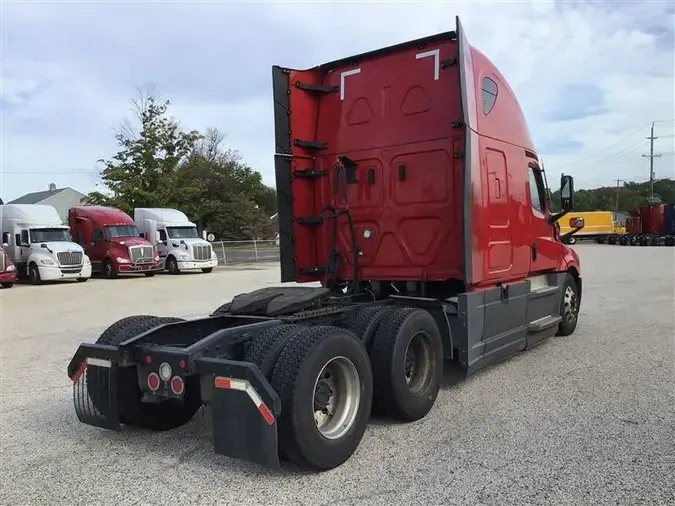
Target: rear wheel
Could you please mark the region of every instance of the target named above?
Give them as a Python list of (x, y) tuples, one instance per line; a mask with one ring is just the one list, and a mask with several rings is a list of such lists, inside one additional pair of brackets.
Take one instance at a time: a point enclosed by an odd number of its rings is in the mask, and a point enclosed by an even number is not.
[(390, 310), (390, 306), (383, 306), (379, 305), (358, 309), (351, 316), (341, 327), (351, 332), (366, 345), (366, 349), (370, 351), (373, 337), (383, 319)]
[[(142, 394), (138, 384), (136, 367), (117, 368), (116, 384), (119, 419), (121, 423), (159, 431), (172, 429), (188, 422), (194, 415), (201, 405), (199, 378), (195, 376), (186, 378), (186, 392), (182, 400), (171, 399), (155, 403), (141, 402)], [(138, 315), (124, 318), (113, 324), (103, 332), (96, 342), (100, 344), (118, 345), (129, 339), (160, 325), (183, 321), (183, 319), (171, 317), (160, 317), (145, 315)], [(92, 403), (98, 408), (97, 399), (107, 399), (109, 372), (104, 368), (89, 366), (87, 370), (87, 386)]]
[(244, 360), (255, 364), (259, 367), (264, 376), (269, 379), (273, 368), (281, 352), (286, 345), (294, 336), (308, 327), (301, 325), (286, 325), (282, 324), (274, 327), (261, 333), (253, 342), (245, 353)]
[(423, 418), (432, 408), (438, 395), (443, 369), (443, 348), (441, 334), (434, 319), (428, 311), (415, 308), (400, 308), (391, 311), (380, 325), (373, 339), (371, 355), (374, 383), (374, 398), (373, 403), (377, 411), (385, 413), (394, 418), (407, 421), (413, 421)]
[(278, 420), (279, 446), (281, 456), (301, 466), (321, 470), (332, 469), (342, 464), (354, 453), (362, 438), (368, 422), (372, 400), (373, 386), (370, 362), (364, 345), (346, 330), (337, 327), (318, 326), (306, 328), (294, 336), (282, 350), (271, 374), (271, 384), (282, 400), (282, 413)]
[(577, 325), (580, 308), (580, 301), (578, 285), (575, 279), (571, 274), (567, 274), (567, 278), (563, 287), (563, 300), (561, 301), (560, 314), (562, 318), (557, 335), (562, 336), (571, 335), (575, 330)]
[(568, 240), (568, 244), (572, 245), (576, 243), (577, 241), (577, 239), (575, 237), (571, 236)]
[(675, 245), (675, 238), (671, 236), (667, 236), (664, 242), (665, 246), (671, 247)]

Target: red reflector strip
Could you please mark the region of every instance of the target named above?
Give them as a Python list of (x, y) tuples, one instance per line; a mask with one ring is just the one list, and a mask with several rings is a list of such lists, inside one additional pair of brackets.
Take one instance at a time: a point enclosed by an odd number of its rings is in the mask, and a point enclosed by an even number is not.
[(258, 405), (258, 409), (261, 414), (268, 424), (268, 425), (272, 425), (273, 424), (275, 420), (273, 414), (272, 414), (264, 403), (260, 403), (262, 404)]
[(87, 367), (88, 363), (86, 358), (81, 364), (77, 371), (76, 372), (72, 380), (73, 384), (77, 383), (83, 374)]
[(226, 389), (230, 389), (230, 380), (226, 378), (218, 377), (216, 377), (215, 382), (215, 387), (220, 388)]
[(274, 416), (253, 387), (249, 382), (244, 380), (221, 377), (215, 377), (215, 387), (219, 388), (245, 391), (256, 406), (258, 410), (268, 424), (272, 425), (275, 420)]

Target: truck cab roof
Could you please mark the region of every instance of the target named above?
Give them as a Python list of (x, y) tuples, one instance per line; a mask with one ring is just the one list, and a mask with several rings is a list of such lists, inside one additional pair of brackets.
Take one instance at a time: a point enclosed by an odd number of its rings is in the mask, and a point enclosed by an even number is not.
[(134, 222), (132, 218), (122, 210), (113, 207), (103, 206), (76, 206), (71, 208), (69, 215), (75, 218), (85, 218), (97, 223), (101, 226), (112, 225), (134, 225)]

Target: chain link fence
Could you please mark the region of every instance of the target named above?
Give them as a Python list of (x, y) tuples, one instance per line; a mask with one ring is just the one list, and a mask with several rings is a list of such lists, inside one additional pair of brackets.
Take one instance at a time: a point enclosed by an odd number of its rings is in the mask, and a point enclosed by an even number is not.
[(278, 262), (280, 258), (279, 253), (279, 247), (275, 240), (252, 240), (248, 241), (214, 241), (211, 243), (214, 251), (218, 258), (219, 265), (224, 265), (236, 263), (273, 262)]

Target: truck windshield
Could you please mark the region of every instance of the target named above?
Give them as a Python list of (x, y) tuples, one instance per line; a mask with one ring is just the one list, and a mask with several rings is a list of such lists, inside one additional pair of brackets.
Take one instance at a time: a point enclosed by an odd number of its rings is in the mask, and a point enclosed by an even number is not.
[(115, 226), (105, 226), (106, 233), (109, 238), (128, 237), (139, 237), (139, 231), (135, 225), (119, 225)]
[(72, 240), (68, 229), (58, 228), (45, 228), (43, 229), (30, 229), (30, 237), (31, 243), (58, 242), (68, 242)]
[(185, 227), (167, 227), (167, 231), (169, 238), (174, 239), (197, 238), (199, 237), (196, 227), (191, 227), (187, 226)]

